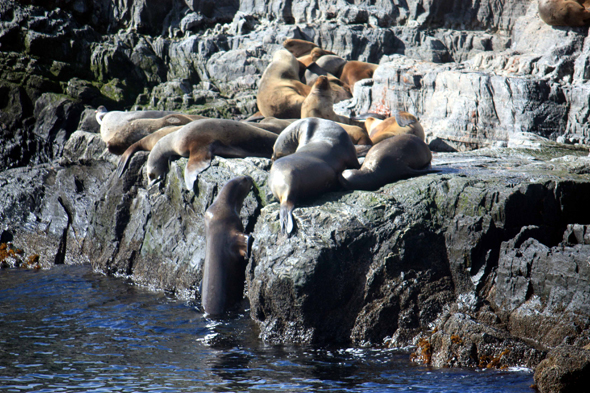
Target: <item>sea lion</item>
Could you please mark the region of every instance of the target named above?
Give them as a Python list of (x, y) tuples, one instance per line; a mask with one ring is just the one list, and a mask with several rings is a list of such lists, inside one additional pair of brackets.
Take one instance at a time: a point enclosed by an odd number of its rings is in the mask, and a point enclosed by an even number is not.
[(312, 50), (309, 54), (302, 56), (297, 57), (297, 60), (305, 66), (303, 67), (308, 67), (310, 64), (315, 62), (321, 57), (325, 55), (333, 55), (333, 52), (327, 51), (322, 49), (318, 47), (312, 49)]
[(351, 92), (354, 92), (354, 84), (358, 81), (363, 79), (372, 78), (374, 71), (378, 68), (377, 64), (368, 63), (359, 61), (348, 61), (344, 66), (341, 73), (339, 77), (342, 82), (350, 86)]
[(205, 228), (206, 246), (201, 293), (202, 306), (207, 314), (220, 315), (237, 303), (242, 299), (245, 277), (246, 262), (245, 257), (248, 252), (248, 244), (249, 236), (245, 234), (242, 222), (240, 218), (240, 212), (245, 198), (252, 188), (253, 182), (252, 178), (248, 176), (241, 176), (231, 180), (224, 185), (213, 203), (205, 212)]
[(187, 124), (179, 130), (163, 137), (155, 144), (150, 153), (146, 164), (148, 177), (151, 182), (163, 177), (168, 172), (168, 161), (171, 156), (189, 157), (184, 173), (185, 182), (187, 189), (192, 190), (198, 174), (209, 167), (213, 157), (217, 155), (228, 158), (259, 157), (271, 157), (273, 153), (273, 146), (277, 138), (276, 134), (263, 130), (248, 123), (223, 119), (204, 119)]
[(163, 137), (184, 127), (182, 126), (170, 126), (162, 128), (148, 135), (129, 146), (121, 156), (118, 163), (117, 174), (119, 178), (122, 176), (126, 169), (128, 163), (134, 154), (139, 151), (151, 151), (157, 142)]
[(338, 78), (340, 77), (343, 68), (348, 61), (336, 55), (324, 55), (316, 60), (315, 63), (327, 72), (333, 75)]
[(310, 87), (302, 83), (299, 79), (299, 66), (295, 57), (289, 52), (285, 50), (279, 50), (273, 56), (272, 61), (265, 70), (260, 81), (260, 85), (257, 97), (257, 104), (259, 109), (263, 116), (268, 117), (287, 118), (300, 118), (301, 112), (301, 105), (311, 89)]
[(373, 146), (367, 154), (360, 170), (352, 169), (343, 171), (340, 181), (344, 188), (352, 190), (375, 190), (387, 184), (406, 178), (439, 172), (430, 168), (432, 156), (428, 145), (421, 139), (413, 135), (403, 134), (385, 140)]
[(270, 132), (272, 132), (278, 135), (291, 124), (300, 119), (280, 119), (273, 117), (265, 118), (255, 125), (256, 126)]
[(307, 55), (315, 48), (320, 48), (314, 43), (306, 40), (289, 38), (283, 42), (283, 47), (291, 53), (297, 58)]
[(310, 92), (303, 102), (301, 108), (301, 118), (316, 117), (335, 121), (339, 121), (333, 109), (334, 100), (333, 97), (333, 93), (328, 78), (325, 76), (319, 76), (312, 87)]
[(302, 80), (309, 86), (313, 86), (319, 76), (326, 76), (328, 79), (333, 92), (334, 104), (344, 100), (351, 98), (352, 96), (349, 86), (345, 84), (339, 79), (332, 74), (328, 73), (314, 62), (307, 67)]
[(348, 135), (344, 129), (332, 121), (315, 118), (297, 120), (280, 134), (274, 146), (273, 158), (274, 162), (271, 168), (268, 183), (273, 195), (280, 201), (280, 224), (282, 233), (291, 234), (294, 228), (294, 223), (292, 213), (296, 203), (305, 198), (313, 197), (330, 190), (337, 186), (342, 171), (346, 168), (360, 168), (357, 158), (355, 149)]
[(574, 0), (539, 0), (538, 5), (538, 10), (540, 18), (547, 24), (553, 26), (560, 26), (581, 27), (590, 24), (590, 12), (586, 7), (590, 5), (590, 1)]
[(186, 124), (203, 116), (186, 115), (169, 111), (134, 111), (130, 112), (114, 111), (107, 112), (105, 106), (100, 106), (97, 110), (96, 117), (101, 127), (101, 137), (106, 144), (109, 151), (114, 154), (120, 155), (132, 144), (154, 131), (167, 126), (174, 126)]
[(418, 137), (424, 141), (425, 137), (424, 130), (416, 117), (405, 111), (397, 111), (390, 117), (384, 120), (379, 120), (369, 116), (365, 121), (365, 126), (373, 143), (376, 144), (383, 140), (396, 135), (407, 134), (412, 134)]

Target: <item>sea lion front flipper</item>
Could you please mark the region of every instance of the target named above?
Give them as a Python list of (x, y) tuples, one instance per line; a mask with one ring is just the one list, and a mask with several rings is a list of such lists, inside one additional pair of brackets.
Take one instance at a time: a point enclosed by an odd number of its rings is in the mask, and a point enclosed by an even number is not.
[(289, 235), (293, 232), (294, 228), (294, 222), (292, 212), (294, 208), (293, 203), (286, 202), (281, 204), (280, 209), (280, 218), (281, 232)]
[(121, 156), (118, 163), (117, 172), (118, 178), (121, 178), (124, 173), (131, 158), (136, 152), (140, 150), (138, 143), (134, 143), (128, 148), (127, 149)]
[(207, 169), (211, 165), (212, 155), (210, 150), (210, 146), (202, 146), (196, 149), (191, 149), (189, 159), (184, 172), (185, 183), (188, 190), (193, 190), (194, 184), (197, 179), (199, 173)]
[(417, 122), (417, 121), (416, 117), (407, 112), (398, 110), (391, 114), (394, 118), (395, 116), (396, 121), (400, 127), (404, 127), (408, 126)]
[(235, 239), (239, 254), (243, 257), (248, 258), (250, 254), (251, 238), (252, 237), (243, 233), (240, 232), (235, 234)]

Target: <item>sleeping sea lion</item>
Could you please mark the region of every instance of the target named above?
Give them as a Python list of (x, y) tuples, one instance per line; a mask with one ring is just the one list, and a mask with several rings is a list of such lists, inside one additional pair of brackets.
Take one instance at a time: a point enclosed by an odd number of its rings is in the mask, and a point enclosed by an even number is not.
[(350, 86), (351, 92), (354, 92), (354, 84), (358, 81), (363, 79), (372, 78), (374, 71), (378, 68), (378, 64), (375, 64), (358, 61), (348, 61), (344, 66), (340, 75), (340, 80), (344, 83)]
[(333, 52), (327, 51), (322, 49), (318, 47), (312, 49), (312, 50), (309, 54), (302, 56), (297, 57), (297, 60), (305, 66), (303, 67), (308, 67), (310, 64), (315, 62), (321, 57), (325, 55), (333, 55)]
[(268, 183), (273, 195), (280, 201), (280, 219), (281, 231), (288, 234), (292, 233), (294, 226), (292, 212), (296, 203), (303, 199), (319, 195), (332, 189), (337, 186), (342, 171), (346, 168), (360, 168), (357, 158), (355, 149), (346, 131), (335, 123), (329, 120), (314, 118), (308, 118), (296, 121), (280, 134), (274, 146), (273, 158), (274, 162), (271, 168)]
[(105, 113), (97, 111), (97, 121), (100, 117), (101, 131), (101, 137), (106, 144), (109, 151), (114, 154), (120, 155), (132, 144), (153, 132), (161, 128), (169, 126), (177, 126), (187, 124), (194, 120), (204, 118), (203, 116), (189, 115), (165, 111), (142, 111), (126, 112), (114, 111)]
[(590, 1), (563, 0), (538, 0), (538, 10), (540, 18), (547, 24), (553, 26), (560, 26), (581, 27), (590, 24), (590, 12), (587, 7), (590, 6)]
[(157, 142), (163, 137), (184, 127), (182, 126), (171, 126), (162, 128), (148, 135), (129, 146), (121, 156), (118, 163), (117, 174), (119, 178), (122, 176), (126, 169), (128, 163), (134, 154), (139, 151), (151, 151)]
[(424, 141), (425, 137), (424, 130), (416, 117), (405, 111), (397, 111), (390, 117), (382, 121), (369, 116), (365, 122), (365, 126), (373, 143), (376, 144), (383, 140), (396, 135), (407, 134), (412, 134), (418, 137)]
[(257, 104), (259, 109), (263, 116), (268, 117), (287, 118), (300, 118), (301, 110), (301, 105), (311, 89), (310, 87), (302, 83), (299, 79), (299, 64), (295, 57), (289, 52), (285, 50), (279, 50), (273, 55), (273, 59), (264, 72), (260, 81), (260, 85), (257, 97)]
[(408, 134), (403, 134), (385, 140), (373, 146), (368, 152), (360, 169), (344, 170), (340, 179), (344, 188), (352, 190), (375, 190), (387, 184), (406, 178), (439, 172), (430, 168), (432, 156), (428, 145), (418, 137)]
[(205, 212), (205, 228), (206, 246), (201, 293), (202, 306), (207, 314), (220, 315), (242, 299), (245, 277), (246, 262), (245, 257), (248, 252), (248, 244), (249, 236), (245, 234), (240, 214), (243, 203), (253, 184), (252, 178), (248, 176), (241, 176), (231, 180), (223, 186), (214, 202)]
[(163, 137), (156, 143), (149, 154), (146, 166), (148, 178), (152, 182), (164, 176), (168, 170), (168, 161), (171, 156), (189, 157), (184, 173), (185, 182), (187, 189), (192, 190), (198, 174), (209, 167), (213, 157), (217, 155), (228, 158), (261, 157), (271, 158), (273, 151), (273, 146), (277, 138), (276, 134), (261, 129), (251, 124), (237, 121), (222, 119), (205, 119), (187, 124), (179, 130)]

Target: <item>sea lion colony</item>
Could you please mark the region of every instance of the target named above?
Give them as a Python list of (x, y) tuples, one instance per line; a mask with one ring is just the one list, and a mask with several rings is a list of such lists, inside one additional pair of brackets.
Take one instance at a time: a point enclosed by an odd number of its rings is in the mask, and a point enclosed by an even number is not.
[[(207, 169), (215, 154), (227, 158), (260, 157), (272, 158), (273, 162), (269, 175), (269, 187), (280, 203), (281, 232), (290, 237), (297, 227), (292, 212), (298, 203), (337, 189), (375, 189), (399, 179), (430, 173), (431, 152), (424, 141), (424, 132), (417, 119), (407, 112), (394, 111), (391, 119), (380, 120), (375, 113), (363, 120), (348, 119), (333, 112), (333, 103), (351, 97), (351, 85), (361, 78), (371, 78), (377, 65), (355, 61), (350, 63), (308, 41), (289, 39), (284, 42), (285, 50), (277, 51), (262, 76), (257, 101), (260, 112), (251, 118), (243, 121), (207, 118), (166, 111), (107, 112), (103, 106), (98, 108), (96, 117), (101, 127), (101, 136), (112, 153), (121, 155), (117, 171), (119, 178), (123, 175), (136, 151), (150, 151), (145, 169), (150, 184), (164, 177), (168, 171), (169, 159), (175, 157), (189, 157), (185, 172), (186, 189), (192, 190), (199, 173)], [(243, 270), (248, 236), (244, 234), (239, 215), (242, 204), (252, 185), (252, 179), (246, 176), (228, 181), (206, 213), (206, 256), (202, 289), (203, 307), (208, 314), (221, 314), (241, 299), (241, 287), (237, 283), (243, 280), (243, 271), (236, 275), (234, 269)], [(388, 140), (408, 133), (413, 135), (396, 143), (382, 144)], [(358, 158), (367, 154), (366, 163), (361, 167)], [(219, 244), (231, 244), (231, 251), (225, 251)]]

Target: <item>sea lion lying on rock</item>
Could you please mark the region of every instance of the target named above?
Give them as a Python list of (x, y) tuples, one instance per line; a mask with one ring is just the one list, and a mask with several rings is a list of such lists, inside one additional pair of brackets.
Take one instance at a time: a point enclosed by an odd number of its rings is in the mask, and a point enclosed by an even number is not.
[(280, 201), (280, 224), (282, 233), (291, 234), (295, 228), (292, 213), (296, 203), (303, 199), (319, 195), (332, 189), (338, 185), (342, 171), (347, 168), (360, 168), (353, 144), (345, 130), (332, 121), (315, 118), (307, 118), (295, 122), (281, 133), (275, 144), (273, 156), (274, 163), (271, 168), (268, 183), (273, 195)]
[(186, 125), (181, 129), (163, 137), (154, 145), (148, 157), (147, 164), (147, 174), (151, 183), (167, 174), (169, 158), (173, 156), (189, 157), (184, 174), (187, 189), (192, 190), (198, 174), (209, 167), (212, 159), (216, 155), (228, 158), (259, 157), (271, 158), (273, 151), (273, 146), (277, 138), (276, 134), (261, 129), (251, 124), (237, 121), (222, 119), (203, 119)]
[(352, 190), (375, 190), (387, 184), (403, 179), (438, 172), (430, 167), (432, 155), (428, 146), (424, 141), (413, 135), (405, 134), (389, 138), (374, 145), (368, 152), (360, 169), (349, 169), (343, 171), (340, 181), (344, 188)]
[(365, 127), (373, 143), (376, 144), (383, 140), (396, 135), (407, 134), (412, 134), (418, 137), (424, 141), (425, 137), (424, 130), (416, 117), (409, 113), (404, 111), (397, 111), (390, 117), (384, 120), (376, 119), (372, 117), (368, 117), (365, 121)]
[(560, 26), (581, 27), (590, 24), (590, 12), (587, 8), (590, 4), (588, 0), (583, 1), (567, 0), (538, 0), (538, 10), (540, 18), (549, 25), (554, 26)]

